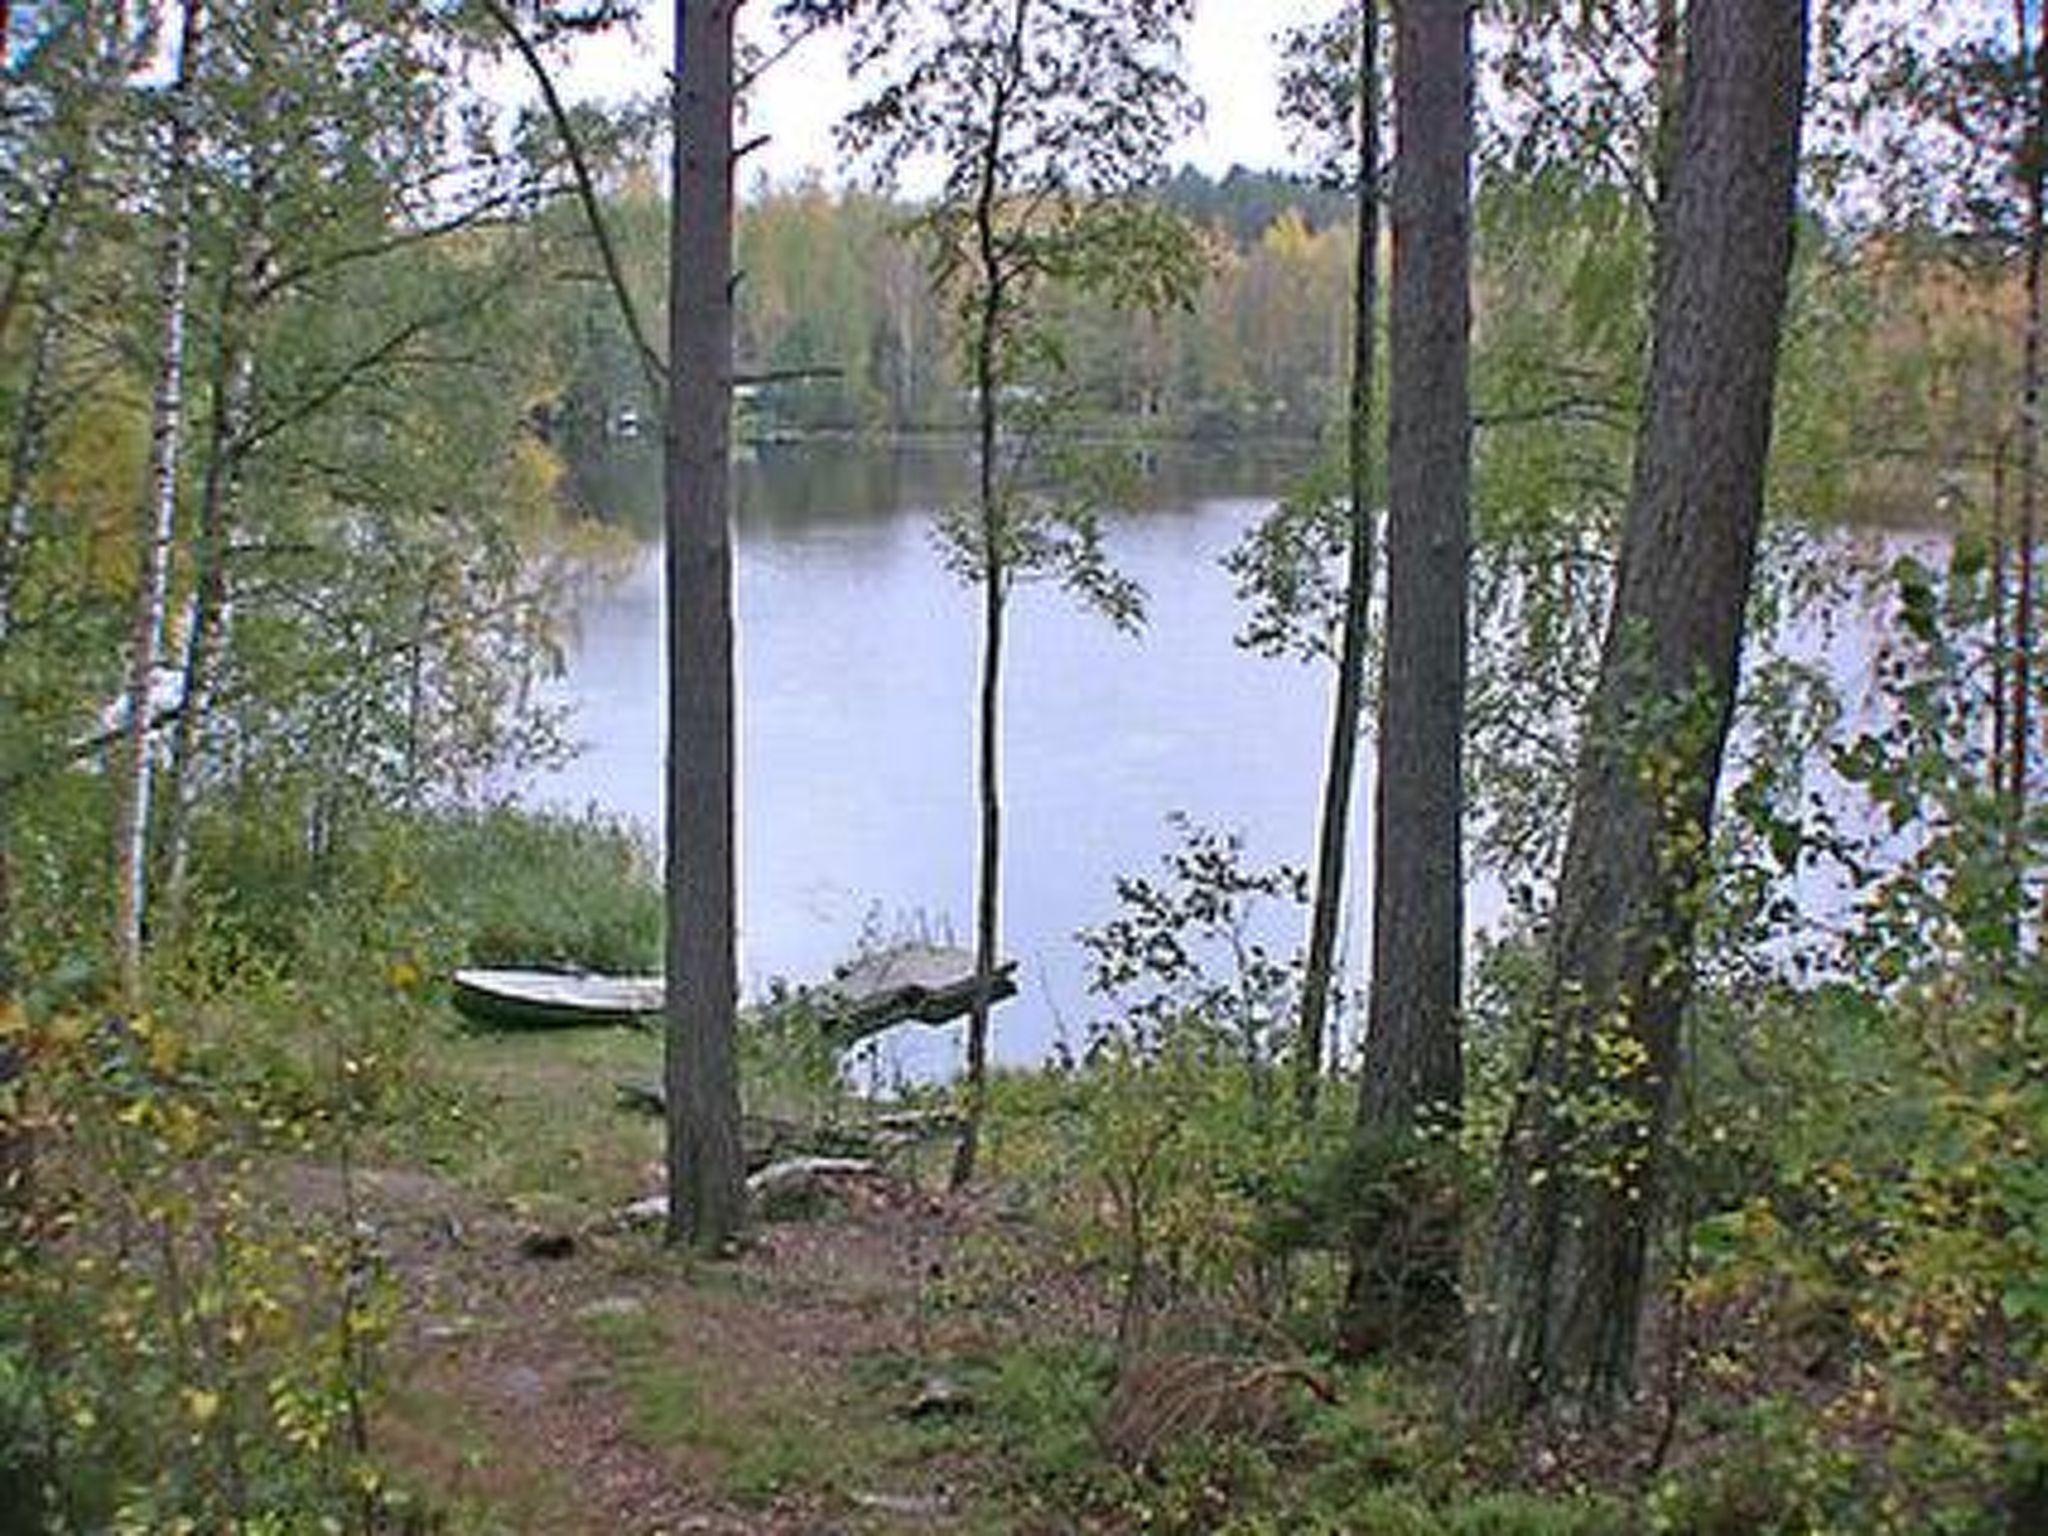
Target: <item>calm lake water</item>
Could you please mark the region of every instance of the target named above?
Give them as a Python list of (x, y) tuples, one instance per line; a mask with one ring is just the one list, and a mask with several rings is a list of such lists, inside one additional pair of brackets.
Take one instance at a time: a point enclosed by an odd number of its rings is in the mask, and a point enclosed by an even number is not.
[[(976, 596), (946, 571), (932, 537), (933, 509), (966, 493), (969, 459), (958, 445), (897, 450), (815, 445), (767, 451), (739, 469), (738, 523), (742, 760), (742, 979), (753, 996), (773, 978), (819, 979), (869, 937), (919, 935), (971, 944), (974, 834), (972, 705), (979, 646)], [(1113, 558), (1147, 590), (1149, 619), (1141, 635), (1123, 635), (1052, 588), (1024, 587), (1014, 600), (1007, 674), (1005, 949), (1021, 962), (1021, 995), (997, 1014), (997, 1059), (1037, 1060), (1059, 1039), (1080, 1040), (1099, 1009), (1074, 932), (1114, 916), (1116, 876), (1151, 871), (1176, 841), (1168, 813), (1243, 834), (1249, 863), (1310, 862), (1328, 709), (1328, 668), (1254, 657), (1233, 644), (1243, 615), (1219, 558), (1309, 463), (1310, 447), (1222, 459), (1176, 454), (1147, 477), (1135, 507), (1105, 523)], [(527, 803), (619, 813), (655, 832), (661, 822), (662, 720), (661, 571), (654, 546), (618, 581), (593, 585), (582, 604), (565, 680), (582, 754), (529, 785)], [(653, 451), (619, 464), (593, 494), (651, 530), (659, 490)], [(890, 1042), (898, 1063), (920, 1076), (949, 1070), (960, 1032), (911, 1029)], [(1369, 751), (1359, 795), (1347, 911), (1360, 912), (1371, 792)], [(1855, 624), (1809, 641), (1838, 674), (1854, 668), (1866, 648)], [(1363, 946), (1353, 919), (1345, 962), (1355, 980)], [(1478, 889), (1471, 903), (1479, 920), (1500, 909), (1497, 896)]]
[[(818, 978), (855, 949), (864, 932), (971, 940), (974, 866), (973, 703), (979, 641), (976, 596), (945, 569), (932, 535), (933, 509), (967, 490), (968, 457), (955, 445), (895, 451), (817, 445), (768, 451), (739, 469), (738, 532), (742, 762), (742, 976), (751, 994), (775, 977)], [(1306, 861), (1312, 844), (1327, 708), (1326, 670), (1246, 655), (1233, 644), (1240, 610), (1218, 560), (1312, 456), (1307, 447), (1225, 460), (1178, 456), (1145, 479), (1137, 508), (1108, 520), (1106, 537), (1118, 565), (1147, 589), (1148, 619), (1140, 635), (1122, 634), (1051, 587), (1024, 586), (1014, 599), (1007, 676), (1005, 948), (1021, 962), (1021, 995), (998, 1013), (997, 1057), (1034, 1060), (1063, 1034), (1078, 1040), (1094, 1013), (1074, 930), (1112, 917), (1117, 874), (1150, 871), (1175, 841), (1168, 813), (1243, 833), (1251, 862)], [(620, 581), (594, 586), (582, 603), (565, 676), (581, 755), (530, 785), (527, 803), (615, 811), (657, 830), (661, 813), (663, 656), (659, 557), (653, 545)], [(651, 454), (596, 490), (644, 515), (656, 493)], [(896, 1042), (914, 1070), (945, 1067), (955, 1030)]]

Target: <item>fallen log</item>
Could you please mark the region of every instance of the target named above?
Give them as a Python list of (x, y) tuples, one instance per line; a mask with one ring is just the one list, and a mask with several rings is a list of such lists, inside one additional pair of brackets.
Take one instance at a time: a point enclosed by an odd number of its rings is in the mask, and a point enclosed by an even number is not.
[[(801, 1155), (878, 1157), (958, 1135), (965, 1122), (954, 1110), (891, 1110), (855, 1121), (831, 1120), (812, 1124), (770, 1116), (744, 1116), (742, 1122), (742, 1142), (747, 1170), (753, 1172), (784, 1158)], [(663, 1086), (653, 1081), (619, 1081), (614, 1085), (620, 1107), (659, 1116), (665, 1113), (666, 1100)]]
[(747, 1177), (745, 1188), (749, 1199), (764, 1206), (805, 1199), (820, 1194), (835, 1181), (878, 1176), (879, 1166), (868, 1159), (818, 1156), (788, 1158), (770, 1165)]

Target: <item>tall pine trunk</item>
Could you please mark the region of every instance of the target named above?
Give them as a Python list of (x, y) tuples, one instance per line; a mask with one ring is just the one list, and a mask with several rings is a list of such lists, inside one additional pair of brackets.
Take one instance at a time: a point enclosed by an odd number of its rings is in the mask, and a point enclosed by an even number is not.
[(1353, 273), (1354, 329), (1347, 408), (1348, 546), (1345, 607), (1323, 787), (1317, 862), (1295, 1063), (1296, 1104), (1304, 1120), (1313, 1115), (1324, 1066), (1349, 844), (1373, 580), (1374, 524), (1370, 502), (1380, 218), (1378, 0), (1364, 0), (1359, 18), (1358, 59), (1359, 134), (1355, 200), (1357, 239)]
[(1422, 1135), (1456, 1117), (1462, 1100), (1462, 757), (1467, 655), (1471, 414), (1469, 394), (1472, 29), (1466, 0), (1405, 0), (1396, 7), (1395, 112), (1387, 602), (1377, 777), (1372, 979), (1356, 1135), (1361, 1190), (1343, 1332), (1353, 1351), (1413, 1336), (1418, 1327), (1454, 1329), (1458, 1319), (1456, 1222), (1426, 1172)]
[(1678, 148), (1659, 219), (1652, 358), (1612, 611), (1584, 738), (1552, 931), (1549, 992), (1506, 1136), (1487, 1291), (1475, 1316), (1469, 1399), (1480, 1413), (1519, 1413), (1541, 1406), (1576, 1421), (1611, 1416), (1632, 1392), (1647, 1261), (1691, 979), (1695, 921), (1721, 761), (1734, 706), (1742, 631), (1760, 526), (1780, 330), (1787, 287), (1806, 51), (1806, 5), (1779, 0), (1695, 0), (1688, 8)]
[(203, 26), (204, 0), (185, 0), (178, 73), (170, 93), (171, 134), (164, 169), (164, 234), (158, 265), (158, 315), (147, 484), (137, 528), (138, 562), (127, 640), (125, 716), (112, 758), (114, 819), (115, 901), (114, 951), (123, 1005), (134, 1010), (141, 1001), (151, 774), (152, 689), (162, 646), (175, 520), (183, 418), (184, 344), (191, 269), (191, 178), (196, 136), (192, 98)]
[(676, 0), (665, 493), (668, 652), (666, 1042), (670, 1239), (717, 1252), (736, 1236), (744, 1213), (735, 1037), (737, 994), (735, 655), (729, 468), (732, 370), (733, 31), (736, 0)]

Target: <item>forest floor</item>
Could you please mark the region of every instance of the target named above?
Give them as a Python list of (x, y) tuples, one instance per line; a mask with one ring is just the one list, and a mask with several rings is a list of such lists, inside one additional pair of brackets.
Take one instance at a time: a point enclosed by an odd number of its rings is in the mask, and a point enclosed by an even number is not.
[(382, 1350), (386, 1390), (374, 1437), (381, 1460), (452, 1531), (788, 1533), (1072, 1529), (1035, 1515), (983, 1399), (1020, 1344), (1056, 1363), (1062, 1341), (1104, 1336), (1103, 1289), (992, 1196), (949, 1197), (911, 1166), (845, 1182), (782, 1220), (757, 1222), (739, 1253), (721, 1262), (693, 1261), (663, 1246), (659, 1226), (625, 1219), (622, 1208), (660, 1187), (657, 1122), (615, 1106), (613, 1082), (649, 1069), (658, 1047), (644, 1036), (479, 1037), (452, 1048), (477, 1122), (426, 1163), (377, 1146), (346, 1180), (331, 1166), (294, 1169), (296, 1199), (351, 1210), (374, 1242), (396, 1294), (395, 1324)]
[[(1893, 1490), (1875, 1477), (1920, 1421), (1892, 1420), (1848, 1365), (1847, 1322), (1741, 1282), (1699, 1297), (1652, 1336), (1649, 1354), (1670, 1367), (1623, 1422), (1580, 1435), (1554, 1426), (1476, 1429), (1457, 1414), (1446, 1340), (1403, 1336), (1397, 1357), (1339, 1363), (1324, 1334), (1344, 1277), (1339, 1254), (1296, 1241), (1281, 1268), (1242, 1248), (1201, 1284), (1156, 1265), (1142, 1313), (1122, 1316), (1117, 1213), (1079, 1149), (1093, 1131), (1057, 1108), (1047, 1076), (999, 1079), (978, 1182), (963, 1196), (943, 1189), (948, 1142), (914, 1144), (756, 1211), (736, 1252), (712, 1261), (672, 1248), (641, 1208), (662, 1188), (662, 1124), (620, 1092), (657, 1076), (661, 1041), (637, 1030), (472, 1034), (431, 1028), (374, 1072), (387, 1086), (341, 1128), (271, 1141), (235, 1175), (266, 1218), (247, 1226), (249, 1317), (283, 1318), (273, 1295), (295, 1298), (294, 1356), (277, 1380), (337, 1417), (386, 1499), (359, 1503), (388, 1536), (973, 1533), (1155, 1533), (1159, 1536), (1593, 1536), (1818, 1529), (2044, 1531), (2033, 1489), (1996, 1488), (1975, 1461), (1906, 1489), (1876, 1523), (1862, 1515)], [(92, 1329), (129, 1319), (68, 1376), (80, 1432), (129, 1407), (132, 1379), (165, 1349), (132, 1322), (157, 1292), (147, 1249), (140, 1263), (93, 1281), (94, 1251), (76, 1255), (81, 1297), (50, 1291), (50, 1315)], [(748, 1040), (750, 1106), (764, 1122), (824, 1128), (832, 1151), (872, 1109), (804, 1055), (805, 1033)], [(374, 1357), (367, 1423), (335, 1397), (337, 1318), (361, 1322)], [(147, 1382), (133, 1413), (168, 1410), (192, 1447), (222, 1398), (177, 1376)], [(197, 1113), (176, 1099), (131, 1165), (106, 1154), (117, 1177), (142, 1170)], [(1199, 1242), (1221, 1216), (1201, 1204), (1183, 1217)], [(194, 1292), (193, 1317), (226, 1305)], [(1964, 1426), (1999, 1422), (1974, 1402)], [(164, 1475), (194, 1476), (186, 1453)]]
[[(1212, 1318), (1156, 1318), (1152, 1345), (1117, 1368), (1118, 1291), (1111, 1265), (1050, 1213), (1060, 1205), (1029, 1171), (1046, 1152), (1017, 1113), (990, 1120), (983, 1178), (964, 1196), (943, 1189), (950, 1144), (929, 1144), (774, 1210), (758, 1210), (737, 1253), (709, 1262), (665, 1245), (659, 1223), (628, 1214), (662, 1187), (662, 1124), (617, 1092), (658, 1075), (661, 1042), (647, 1032), (579, 1031), (443, 1037), (424, 1066), (443, 1114), (366, 1134), (346, 1176), (333, 1162), (289, 1164), (287, 1198), (355, 1225), (376, 1250), (394, 1307), (383, 1343), (372, 1454), (434, 1532), (805, 1535), (940, 1532), (1372, 1532), (1379, 1536), (1609, 1536), (1644, 1529), (1645, 1467), (1687, 1465), (1715, 1452), (1710, 1413), (1675, 1441), (1658, 1401), (1613, 1434), (1552, 1440), (1474, 1438), (1457, 1431), (1430, 1370), (1318, 1364), (1274, 1329), (1218, 1347)], [(841, 1121), (861, 1103), (799, 1074), (761, 1105), (778, 1118)], [(1743, 1510), (1770, 1488), (1761, 1471), (1721, 1501)], [(1764, 1529), (1737, 1513), (1731, 1525), (1686, 1516), (1660, 1529)]]

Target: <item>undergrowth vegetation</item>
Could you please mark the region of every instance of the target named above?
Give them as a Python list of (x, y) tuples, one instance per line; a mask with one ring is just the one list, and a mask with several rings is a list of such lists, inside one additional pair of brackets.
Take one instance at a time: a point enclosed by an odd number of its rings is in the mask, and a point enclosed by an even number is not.
[[(100, 1531), (400, 1529), (423, 1516), (387, 1487), (369, 1437), (382, 1341), (399, 1300), (355, 1214), (351, 1169), (367, 1148), (407, 1158), (471, 1151), (493, 1106), (434, 1066), (456, 1032), (441, 989), (454, 964), (515, 957), (567, 965), (652, 967), (660, 933), (660, 905), (641, 843), (608, 823), (494, 813), (380, 819), (316, 855), (288, 837), (239, 829), (208, 851), (208, 900), (160, 962), (156, 1010), (125, 1022), (95, 1003), (100, 982), (84, 939), (58, 920), (25, 925), (24, 973), (53, 978), (0, 1019), (0, 1145), (7, 1179), (0, 1223), (0, 1492), (7, 1530)], [(38, 821), (31, 867), (58, 884), (66, 847)]]
[[(986, 1189), (945, 1262), (877, 1291), (874, 1309), (913, 1309), (915, 1347), (854, 1358), (829, 1380), (756, 1378), (743, 1394), (685, 1358), (673, 1318), (600, 1314), (582, 1333), (629, 1404), (631, 1433), (744, 1510), (854, 1497), (871, 1467), (955, 1469), (968, 1527), (1264, 1533), (2016, 1532), (2048, 1526), (2048, 977), (2011, 869), (2043, 840), (1994, 793), (1972, 722), (1971, 571), (1887, 573), (1902, 619), (1876, 707), (1838, 718), (1806, 769), (1734, 794), (1671, 1165), (1646, 1370), (1634, 1415), (1597, 1435), (1553, 1423), (1510, 1438), (1466, 1422), (1455, 1390), (1462, 1339), (1396, 1333), (1370, 1362), (1342, 1359), (1334, 1332), (1353, 1224), (1416, 1187), (1360, 1159), (1341, 1081), (1305, 1119), (1288, 1091), (1302, 879), (1252, 867), (1232, 837), (1187, 825), (1156, 871), (1120, 881), (1114, 916), (1088, 933), (1099, 1017), (1054, 1061), (994, 1080)], [(532, 1220), (572, 1223), (658, 1167), (659, 1128), (613, 1107), (608, 1084), (654, 1077), (660, 1048), (652, 1034), (495, 1038), (468, 1034), (445, 1005), (447, 972), (470, 961), (654, 969), (661, 913), (647, 849), (607, 823), (509, 813), (365, 819), (316, 850), (284, 831), (210, 830), (186, 928), (159, 951), (154, 1011), (122, 1024), (106, 1009), (91, 946), (57, 897), (71, 867), (59, 794), (17, 845), (24, 1001), (4, 1018), (5, 1290), (0, 1292), (0, 1496), (49, 1531), (491, 1529), (493, 1515), (423, 1488), (377, 1430), (402, 1292), (353, 1196), (363, 1166), (429, 1168)], [(1541, 994), (1535, 930), (1510, 930), (1482, 956), (1468, 1000), (1466, 1113), (1434, 1143), (1450, 1206), (1478, 1210)], [(740, 1041), (749, 1111), (778, 1123), (845, 1126), (872, 1112), (800, 997), (756, 1012)], [(940, 1369), (963, 1383), (972, 1410), (908, 1423), (873, 1408)], [(1827, 874), (1829, 922), (1749, 893)], [(891, 1165), (921, 1201), (936, 1165), (912, 1152)], [(913, 1088), (895, 1109), (943, 1114), (948, 1091)], [(1454, 1245), (1457, 1220), (1407, 1213)]]
[[(15, 1528), (67, 1531), (298, 1530), (329, 1516), (366, 1530), (399, 1517), (371, 1454), (365, 1427), (377, 1352), (396, 1299), (350, 1219), (346, 1146), (357, 1113), (354, 1059), (337, 1058), (332, 1093), (319, 1103), (283, 1102), (231, 1060), (150, 1015), (119, 1025), (65, 1015), (33, 1021), (17, 1015), (6, 1021), (8, 1194), (0, 1240), (10, 1281), (0, 1301), (0, 1403)], [(315, 1199), (291, 1185), (301, 1175), (322, 1185)]]

